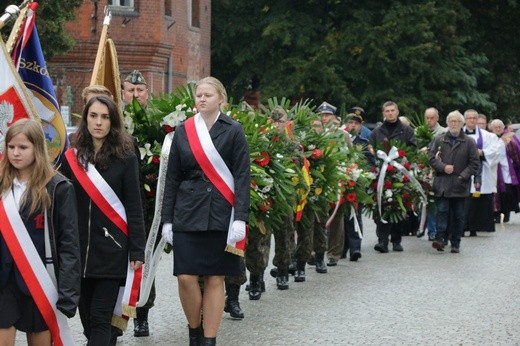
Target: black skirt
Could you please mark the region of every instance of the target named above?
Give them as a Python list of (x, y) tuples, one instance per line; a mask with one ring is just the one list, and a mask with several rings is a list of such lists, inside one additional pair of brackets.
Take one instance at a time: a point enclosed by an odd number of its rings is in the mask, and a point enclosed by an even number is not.
[(192, 231), (190, 232), (173, 232), (173, 238), (174, 268), (173, 273), (175, 276), (183, 274), (209, 276), (215, 275), (232, 276), (240, 276), (240, 257), (225, 251), (227, 236), (227, 232), (223, 231)]
[(0, 328), (9, 328), (13, 326), (20, 331), (28, 333), (35, 333), (48, 330), (48, 328), (32, 297), (24, 294), (18, 287), (13, 276), (12, 275), (8, 282), (4, 288), (0, 290)]

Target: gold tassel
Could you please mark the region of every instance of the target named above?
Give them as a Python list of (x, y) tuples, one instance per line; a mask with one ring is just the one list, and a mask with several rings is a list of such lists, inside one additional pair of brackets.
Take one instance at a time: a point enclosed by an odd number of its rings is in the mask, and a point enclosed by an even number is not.
[(230, 245), (226, 245), (225, 251), (241, 257), (244, 257), (244, 251), (236, 248)]
[(128, 324), (128, 320), (120, 316), (113, 314), (111, 324), (113, 326), (120, 329), (120, 330), (125, 331), (127, 328)]
[(122, 314), (129, 317), (136, 318), (136, 308), (135, 306), (123, 305), (122, 306)]

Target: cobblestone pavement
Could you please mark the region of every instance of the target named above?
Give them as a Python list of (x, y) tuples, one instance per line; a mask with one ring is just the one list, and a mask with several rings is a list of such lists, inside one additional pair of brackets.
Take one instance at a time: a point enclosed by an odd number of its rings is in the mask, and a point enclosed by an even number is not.
[[(303, 283), (290, 282), (290, 290), (277, 291), (274, 279), (266, 272), (266, 291), (258, 302), (248, 300), (244, 284), (240, 295), (245, 317), (242, 321), (232, 320), (225, 313), (217, 341), (219, 345), (520, 345), (520, 215), (513, 215), (509, 224), (498, 225), (495, 233), (481, 233), (476, 237), (466, 237), (461, 241), (461, 254), (440, 253), (433, 249), (427, 238), (403, 237), (404, 253), (379, 254), (372, 249), (376, 241), (374, 222), (364, 219), (365, 237), (363, 244), (363, 256), (358, 262), (340, 261), (338, 266), (329, 268), (328, 274), (317, 274), (313, 267), (307, 266), (307, 281)], [(172, 255), (163, 255), (156, 283), (158, 294), (155, 307), (150, 312), (151, 337), (133, 338), (131, 321), (127, 331), (118, 341), (118, 346), (145, 345), (188, 345), (187, 326), (178, 298), (176, 281), (172, 274)], [(78, 345), (86, 344), (77, 315), (70, 323)], [(24, 337), (19, 334), (16, 345), (24, 345)]]

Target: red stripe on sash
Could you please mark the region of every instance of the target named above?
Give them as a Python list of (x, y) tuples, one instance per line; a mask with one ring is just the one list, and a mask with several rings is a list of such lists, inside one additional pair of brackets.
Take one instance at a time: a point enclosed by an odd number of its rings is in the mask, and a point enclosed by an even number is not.
[(73, 173), (85, 191), (100, 210), (102, 212), (128, 237), (128, 224), (114, 209), (91, 180), (83, 168), (79, 165), (74, 149), (69, 149), (65, 154)]
[(3, 201), (0, 201), (0, 230), (19, 271), (30, 292), (32, 297), (36, 304), (50, 331), (54, 346), (62, 346), (63, 342), (61, 339), (59, 327), (57, 319), (54, 310), (38, 280), (16, 236), (4, 207)]
[(200, 166), (203, 172), (224, 197), (229, 202), (231, 206), (234, 206), (234, 192), (229, 187), (218, 173), (207, 157), (204, 151), (195, 127), (194, 116), (185, 121), (185, 126), (189, 145), (197, 162)]

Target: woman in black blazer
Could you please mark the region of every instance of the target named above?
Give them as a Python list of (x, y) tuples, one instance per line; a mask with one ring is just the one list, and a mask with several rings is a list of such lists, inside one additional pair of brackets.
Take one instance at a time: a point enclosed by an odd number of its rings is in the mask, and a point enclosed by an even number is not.
[[(180, 299), (190, 327), (190, 345), (215, 345), (224, 306), (224, 276), (238, 276), (240, 272), (240, 258), (235, 254), (225, 251), (227, 245), (236, 243), (244, 239), (249, 210), (250, 167), (249, 150), (243, 129), (240, 124), (221, 112), (221, 106), (227, 102), (227, 94), (221, 82), (210, 76), (197, 82), (195, 91), (198, 114), (177, 127), (170, 151), (166, 177), (162, 214), (163, 228), (163, 237), (174, 246), (174, 275), (178, 278)], [(234, 186), (234, 201), (233, 206), (220, 184), (215, 184), (215, 177), (204, 163), (204, 158), (208, 159), (210, 167), (217, 167), (215, 161), (222, 163), (223, 170), (219, 172), (218, 177), (227, 177)], [(206, 154), (200, 154), (201, 151), (193, 150), (194, 138), (198, 137)], [(204, 289), (202, 294), (198, 281), (199, 276), (204, 276)], [(205, 326), (201, 327), (201, 309)]]

